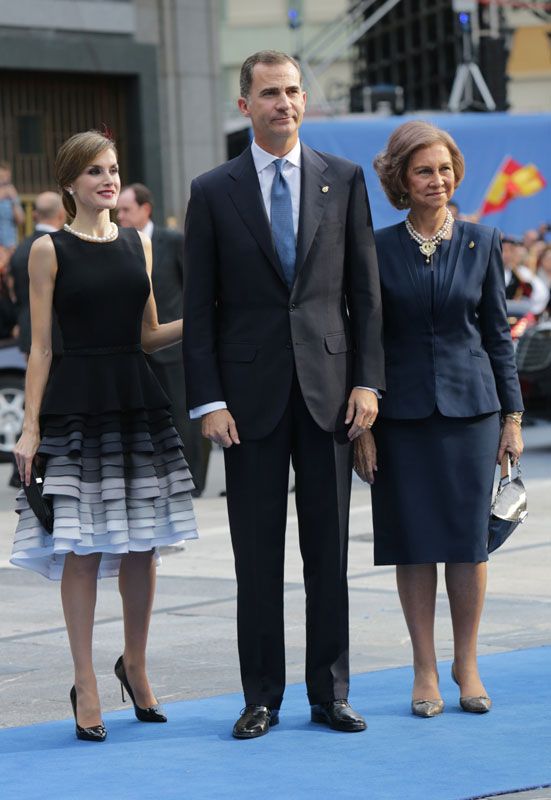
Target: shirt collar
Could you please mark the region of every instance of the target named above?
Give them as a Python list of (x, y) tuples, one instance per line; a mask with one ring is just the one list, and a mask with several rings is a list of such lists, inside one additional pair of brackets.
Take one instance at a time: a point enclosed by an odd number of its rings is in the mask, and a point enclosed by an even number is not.
[[(257, 173), (261, 172), (268, 166), (279, 157), (260, 148), (254, 139), (251, 145), (251, 152)], [(300, 168), (301, 164), (301, 144), (299, 139), (295, 145), (283, 158), (295, 166)]]
[(148, 220), (148, 221), (140, 231), (150, 239), (152, 238), (152, 236), (154, 228), (154, 224), (152, 220)]
[(35, 231), (40, 232), (46, 233), (50, 233), (54, 232), (58, 230), (58, 228), (49, 224), (45, 223), (37, 223), (35, 226)]

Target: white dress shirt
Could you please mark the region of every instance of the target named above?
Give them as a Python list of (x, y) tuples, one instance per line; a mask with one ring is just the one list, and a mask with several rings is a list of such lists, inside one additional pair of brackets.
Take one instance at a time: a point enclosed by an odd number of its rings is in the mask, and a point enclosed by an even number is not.
[(148, 220), (140, 232), (147, 236), (151, 241), (152, 237), (154, 228), (154, 224), (152, 220)]
[[(300, 206), (301, 178), (301, 143), (298, 139), (296, 144), (283, 158), (282, 174), (290, 188), (292, 206), (293, 226), (296, 240), (298, 233)], [(271, 216), (271, 191), (276, 170), (273, 164), (279, 157), (264, 150), (253, 140), (251, 147), (251, 153), (256, 170), (267, 217), (270, 222)], [(225, 401), (215, 401), (189, 410), (190, 419), (195, 419), (214, 411), (227, 408)], [(380, 397), (378, 390), (370, 389), (376, 393)]]
[[(281, 172), (289, 187), (291, 196), (293, 221), (293, 226), (296, 240), (298, 232), (300, 205), (301, 177), (301, 145), (299, 139), (295, 146), (285, 155)], [(271, 193), (275, 170), (274, 162), (278, 157), (263, 150), (253, 141), (251, 147), (251, 152), (257, 173), (268, 221), (271, 220)]]

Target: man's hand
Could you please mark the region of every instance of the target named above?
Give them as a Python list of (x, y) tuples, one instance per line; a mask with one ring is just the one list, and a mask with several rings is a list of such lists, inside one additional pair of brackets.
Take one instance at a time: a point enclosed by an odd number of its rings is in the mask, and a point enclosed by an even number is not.
[(234, 444), (240, 444), (240, 442), (234, 419), (226, 408), (205, 414), (202, 418), (202, 436), (220, 445), (225, 448), (229, 448)]
[(348, 432), (348, 437), (351, 442), (367, 430), (372, 427), (378, 413), (378, 400), (376, 394), (368, 389), (354, 388), (351, 392), (347, 407), (347, 412), (345, 420), (346, 425), (352, 423), (351, 427)]

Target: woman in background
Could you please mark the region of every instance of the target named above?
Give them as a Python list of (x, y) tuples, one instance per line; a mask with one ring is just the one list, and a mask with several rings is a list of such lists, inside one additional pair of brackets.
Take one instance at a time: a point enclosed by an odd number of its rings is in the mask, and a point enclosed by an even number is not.
[(6, 248), (10, 252), (14, 249), (17, 243), (17, 226), (23, 224), (25, 217), (17, 191), (12, 182), (10, 165), (6, 162), (0, 162), (0, 247)]

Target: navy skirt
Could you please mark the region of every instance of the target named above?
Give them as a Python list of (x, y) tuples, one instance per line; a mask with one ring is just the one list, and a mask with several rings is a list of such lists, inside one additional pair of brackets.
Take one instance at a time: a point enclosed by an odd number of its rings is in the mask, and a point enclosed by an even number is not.
[(372, 502), (374, 533), (374, 561), (375, 565), (437, 563), (476, 563), (488, 560), (487, 548), (488, 526), (500, 431), (499, 412), (466, 418), (447, 418), (436, 411), (431, 417), (415, 420), (398, 420), (379, 417), (373, 430), (377, 447), (377, 470), (372, 488)]

